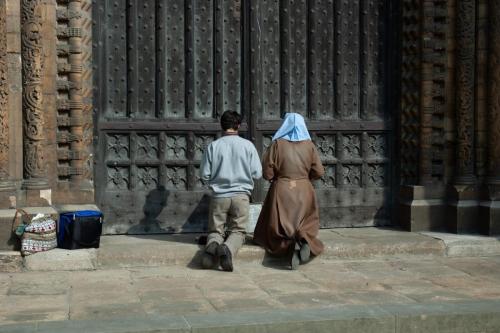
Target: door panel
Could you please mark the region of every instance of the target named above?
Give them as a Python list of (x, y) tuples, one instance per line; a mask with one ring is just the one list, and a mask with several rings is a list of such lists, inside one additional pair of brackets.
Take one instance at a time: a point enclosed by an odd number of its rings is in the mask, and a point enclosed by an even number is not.
[[(388, 77), (385, 71), (387, 37), (385, 32), (389, 11), (388, 2), (383, 0), (361, 1), (262, 1), (252, 2), (249, 14), (251, 55), (250, 60), (252, 127), (258, 148), (262, 152), (270, 145), (272, 136), (280, 124), (280, 117), (286, 112), (296, 112), (303, 115), (325, 166), (325, 176), (315, 184), (321, 211), (321, 226), (326, 227), (381, 225), (390, 223), (391, 181), (391, 168), (390, 164), (392, 135), (390, 126), (391, 115), (386, 106)], [(269, 184), (262, 180), (257, 189), (256, 199), (263, 200)]]
[[(315, 184), (321, 209), (322, 227), (378, 225), (387, 224), (390, 219), (392, 130), (391, 113), (387, 106), (388, 83), (391, 78), (386, 50), (391, 17), (390, 0), (343, 1), (309, 0), (280, 1), (276, 0), (103, 0), (94, 6), (94, 34), (97, 44), (94, 50), (95, 77), (96, 151), (96, 200), (106, 216), (105, 233), (144, 233), (206, 231), (208, 208), (208, 194), (198, 176), (199, 165), (204, 148), (220, 135), (218, 120), (223, 111), (230, 109), (243, 113), (242, 135), (254, 141), (261, 154), (267, 147), (285, 112), (298, 112), (305, 116), (309, 128), (326, 168), (326, 175)], [(264, 198), (269, 184), (259, 180), (252, 200), (260, 203)]]
[[(206, 230), (208, 205), (207, 190), (198, 178), (199, 166), (205, 147), (220, 135), (218, 117), (226, 108), (242, 112), (241, 79), (241, 29), (239, 1), (190, 0), (148, 1), (136, 0), (107, 0), (93, 9), (96, 22), (95, 33), (102, 45), (95, 49), (97, 126), (98, 139), (96, 153), (96, 199), (106, 218), (105, 233), (148, 233), (194, 231)], [(246, 120), (241, 130), (244, 136), (247, 127)]]

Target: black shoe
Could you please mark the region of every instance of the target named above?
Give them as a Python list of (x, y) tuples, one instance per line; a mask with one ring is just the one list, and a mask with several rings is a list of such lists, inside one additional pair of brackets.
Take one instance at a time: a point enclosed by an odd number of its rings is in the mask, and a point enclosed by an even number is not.
[(218, 246), (217, 251), (217, 255), (219, 256), (220, 264), (223, 270), (225, 271), (232, 272), (233, 270), (232, 255), (229, 249), (226, 244), (222, 244)]
[(301, 263), (305, 263), (309, 261), (311, 253), (310, 248), (307, 242), (304, 241), (301, 246), (300, 249), (299, 256), (300, 254), (300, 259)]
[(204, 252), (202, 256), (202, 260), (201, 264), (204, 269), (212, 269), (216, 267), (218, 263), (218, 258), (216, 254), (217, 248), (218, 248), (218, 244), (216, 242), (212, 242), (206, 247)]

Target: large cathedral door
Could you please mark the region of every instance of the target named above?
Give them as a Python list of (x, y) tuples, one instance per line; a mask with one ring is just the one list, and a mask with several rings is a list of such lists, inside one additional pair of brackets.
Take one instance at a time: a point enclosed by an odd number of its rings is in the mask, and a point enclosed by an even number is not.
[[(327, 170), (324, 177), (315, 184), (320, 202), (323, 227), (388, 224), (390, 217), (392, 167), (389, 163), (392, 151), (391, 106), (388, 99), (393, 65), (386, 51), (391, 45), (391, 0), (292, 0), (288, 1), (268, 0), (102, 0), (94, 5), (94, 63), (96, 135), (95, 162), (96, 200), (106, 217), (105, 233), (145, 233), (201, 231), (206, 228), (208, 208), (207, 192), (197, 176), (203, 149), (219, 135), (218, 117), (228, 108), (241, 112), (245, 119), (242, 135), (254, 141), (261, 152), (269, 145), (272, 133), (278, 128), (283, 112), (298, 112), (304, 115)], [(263, 201), (267, 184), (259, 181), (253, 201)]]

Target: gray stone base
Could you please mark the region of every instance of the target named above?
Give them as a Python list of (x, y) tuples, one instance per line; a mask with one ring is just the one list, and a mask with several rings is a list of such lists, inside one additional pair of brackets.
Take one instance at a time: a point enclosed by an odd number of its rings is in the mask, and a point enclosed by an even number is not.
[(478, 202), (479, 192), (476, 185), (454, 185), (449, 188), (449, 203), (447, 211), (447, 215), (448, 231), (459, 234), (472, 233), (480, 233), (479, 212), (479, 200)]
[(461, 200), (456, 202), (451, 203), (448, 207), (448, 212), (447, 216), (448, 222), (448, 230), (453, 233), (461, 234), (472, 233), (480, 233), (480, 227), (478, 218), (479, 210), (479, 202), (475, 200)]
[(411, 186), (403, 186), (400, 191), (398, 213), (399, 222), (404, 229), (412, 232), (425, 231), (440, 231), (446, 229), (446, 204), (444, 200), (445, 192), (443, 188), (439, 187)]
[(481, 232), (488, 235), (500, 235), (500, 201), (486, 201), (480, 203), (479, 211), (479, 215), (481, 223)]
[(19, 250), (20, 244), (18, 237), (12, 233), (13, 222), (15, 214), (15, 209), (0, 209), (0, 251), (7, 250)]

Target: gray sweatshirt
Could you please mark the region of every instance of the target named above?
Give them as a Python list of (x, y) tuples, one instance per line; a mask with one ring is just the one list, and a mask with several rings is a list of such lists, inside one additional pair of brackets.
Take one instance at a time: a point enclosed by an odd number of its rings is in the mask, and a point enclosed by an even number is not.
[(262, 175), (262, 169), (260, 159), (257, 151), (253, 143), (236, 135), (226, 135), (214, 141), (207, 147), (202, 160), (200, 170), (200, 175), (202, 180), (208, 182), (209, 186), (213, 193), (213, 197), (228, 197), (243, 193), (250, 195), (254, 185), (254, 179), (259, 179)]

